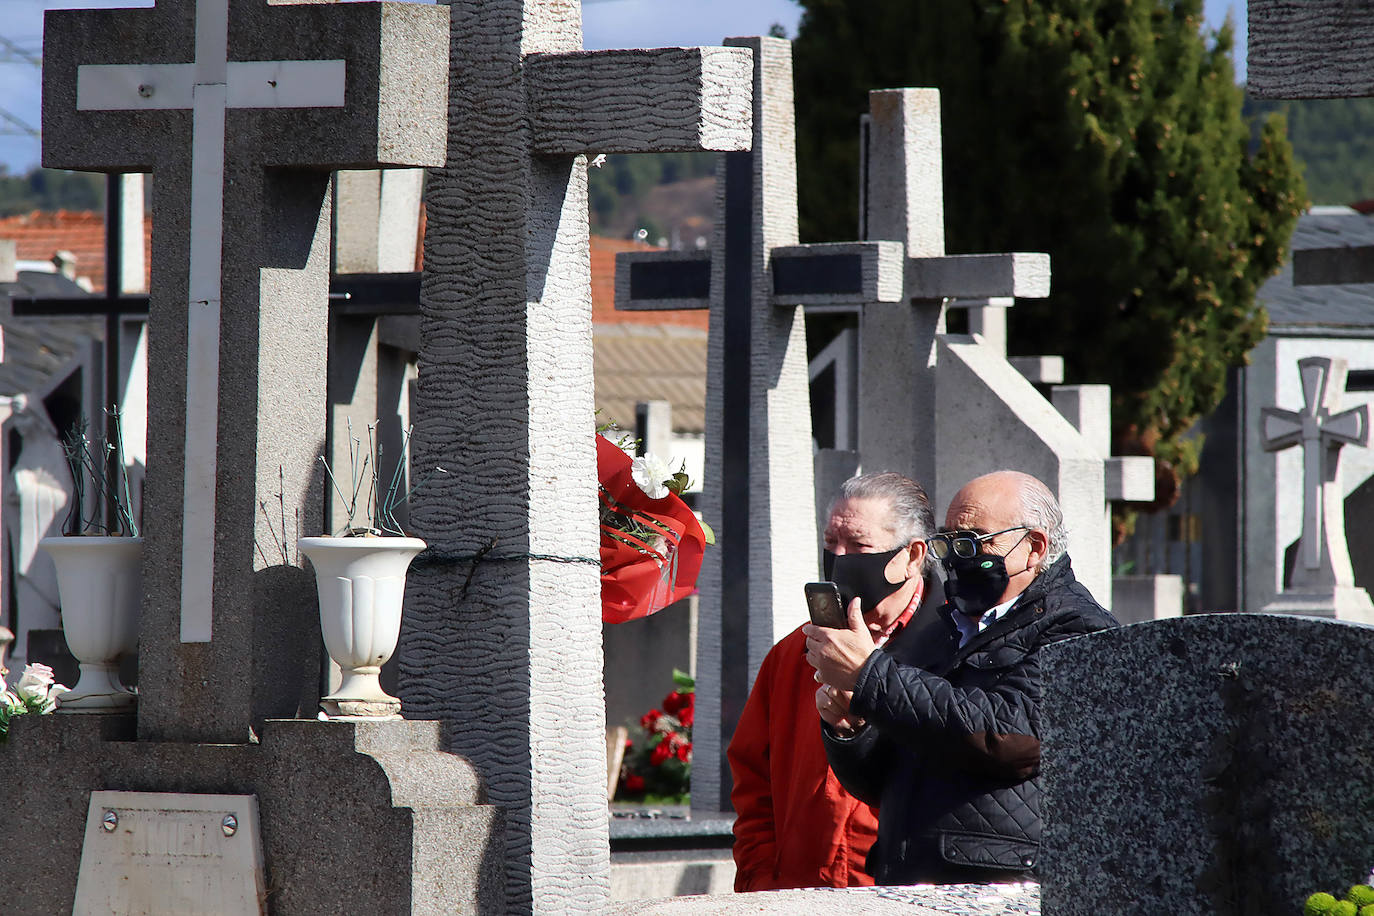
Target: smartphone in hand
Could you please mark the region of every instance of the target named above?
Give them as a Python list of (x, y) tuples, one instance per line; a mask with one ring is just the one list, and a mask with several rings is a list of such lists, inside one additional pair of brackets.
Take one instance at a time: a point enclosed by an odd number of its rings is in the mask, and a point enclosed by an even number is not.
[(804, 589), (811, 621), (818, 626), (840, 629), (846, 629), (848, 625), (848, 616), (842, 604), (838, 586), (832, 581), (805, 583)]

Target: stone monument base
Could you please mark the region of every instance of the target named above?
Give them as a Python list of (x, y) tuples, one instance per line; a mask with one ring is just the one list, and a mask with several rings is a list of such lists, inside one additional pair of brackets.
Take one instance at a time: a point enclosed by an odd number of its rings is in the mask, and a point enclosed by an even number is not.
[(1263, 608), (1263, 613), (1277, 613), (1329, 618), (1353, 622), (1374, 624), (1374, 605), (1366, 589), (1351, 585), (1338, 585), (1317, 591), (1285, 590)]
[(266, 870), (267, 912), (402, 914), (498, 913), (504, 911), (504, 822), (500, 809), (486, 804), (479, 777), (464, 758), (439, 751), (440, 723), (427, 721), (337, 722), (268, 719), (258, 745), (207, 745), (134, 741), (134, 716), (28, 716), (12, 720), (8, 742), (0, 746), (0, 771), (6, 772), (4, 816), (0, 818), (0, 847), (6, 850), (5, 910), (22, 914), (72, 911), (91, 791), (103, 790), (257, 796)]

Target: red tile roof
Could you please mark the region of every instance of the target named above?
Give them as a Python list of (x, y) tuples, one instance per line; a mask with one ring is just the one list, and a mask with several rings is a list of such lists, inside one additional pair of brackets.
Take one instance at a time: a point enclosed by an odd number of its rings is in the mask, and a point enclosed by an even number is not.
[[(103, 291), (105, 283), (105, 254), (104, 215), (90, 211), (36, 211), (26, 214), (0, 218), (0, 239), (17, 242), (17, 257), (22, 260), (49, 261), (57, 251), (69, 251), (76, 257), (75, 268), (77, 278), (88, 278), (94, 290)], [(144, 288), (147, 288), (151, 259), (151, 221), (144, 220), (144, 237), (145, 269)]]

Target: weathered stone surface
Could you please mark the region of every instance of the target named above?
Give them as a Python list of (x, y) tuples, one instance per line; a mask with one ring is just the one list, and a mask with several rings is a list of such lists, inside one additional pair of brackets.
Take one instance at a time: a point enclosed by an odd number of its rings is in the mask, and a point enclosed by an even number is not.
[(1374, 56), (1374, 6), (1350, 0), (1247, 0), (1248, 28), (1247, 90), (1259, 98), (1330, 98), (1374, 95), (1374, 68), (1369, 65)]
[(1366, 876), (1374, 859), (1374, 783), (1369, 778), (1374, 725), (1368, 711), (1368, 672), (1374, 664), (1374, 629), (1357, 624), (1273, 615), (1234, 614), (1195, 616), (1129, 626), (1046, 647), (1043, 716), (1044, 839), (1041, 872), (1045, 910), (1061, 916), (1127, 914), (1297, 913), (1310, 892), (1344, 888)]
[(6, 772), (34, 774), (34, 778), (6, 780), (6, 814), (0, 818), (0, 842), (7, 850), (6, 911), (29, 913), (69, 912), (74, 898), (89, 796), (92, 790), (257, 795), (271, 913), (447, 914), (503, 912), (503, 814), (487, 804), (478, 776), (466, 760), (438, 751), (439, 728), (436, 722), (332, 723), (302, 720), (267, 721), (260, 745), (211, 745), (134, 741), (131, 717), (27, 716), (13, 721), (8, 742), (0, 747), (0, 765)]
[(846, 916), (856, 913), (902, 916), (1040, 916), (1039, 889), (1034, 883), (1008, 885), (965, 885), (850, 888), (844, 889), (825, 888), (711, 896), (680, 897), (675, 899), (623, 903), (609, 908), (607, 916), (661, 916), (715, 916), (719, 914), (776, 914), (780, 916), (804, 913), (810, 916)]
[(486, 780), (493, 801), (507, 810), (506, 877), (510, 912), (600, 912), (609, 894), (592, 363), (586, 160), (582, 153), (654, 148), (655, 122), (612, 109), (596, 110), (575, 97), (603, 62), (611, 73), (636, 59), (633, 93), (597, 79), (599, 98), (632, 98), (636, 112), (658, 97), (683, 104), (672, 123), (691, 126), (700, 145), (736, 150), (749, 143), (749, 126), (737, 103), (750, 92), (736, 68), (744, 51), (592, 54), (581, 49), (579, 6), (575, 0), (457, 0), (449, 5), (451, 29), (448, 162), (429, 174), (413, 460), (417, 470), (441, 465), (451, 472), (415, 495), (411, 526), (431, 547), (412, 569), (400, 649), (400, 692), (408, 714), (444, 720), (447, 747), (468, 757)]

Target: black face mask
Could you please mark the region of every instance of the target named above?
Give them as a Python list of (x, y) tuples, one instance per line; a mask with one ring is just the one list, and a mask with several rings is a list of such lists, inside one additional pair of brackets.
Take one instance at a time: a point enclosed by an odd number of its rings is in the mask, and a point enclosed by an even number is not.
[(949, 575), (945, 584), (945, 594), (961, 612), (970, 617), (979, 617), (1000, 603), (1009, 581), (1004, 556), (980, 553), (971, 558), (962, 558), (951, 555), (941, 562)]
[(854, 597), (861, 598), (861, 610), (865, 613), (872, 611), (880, 602), (896, 592), (907, 582), (906, 578), (894, 584), (888, 581), (884, 572), (889, 562), (906, 547), (900, 547), (889, 551), (878, 553), (849, 553), (837, 555), (828, 550), (823, 553), (823, 569), (826, 579), (835, 583), (839, 590), (845, 612)]

